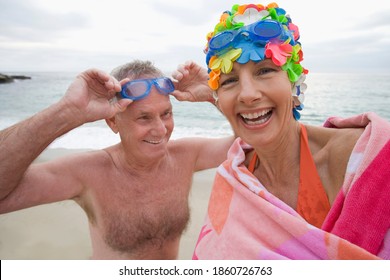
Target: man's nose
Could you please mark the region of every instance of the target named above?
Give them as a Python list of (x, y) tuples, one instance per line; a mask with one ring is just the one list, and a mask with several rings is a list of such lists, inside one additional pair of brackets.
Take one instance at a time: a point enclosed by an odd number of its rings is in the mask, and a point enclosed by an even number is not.
[(165, 123), (161, 118), (157, 118), (154, 123), (153, 126), (153, 131), (158, 135), (165, 135), (167, 133), (167, 129)]

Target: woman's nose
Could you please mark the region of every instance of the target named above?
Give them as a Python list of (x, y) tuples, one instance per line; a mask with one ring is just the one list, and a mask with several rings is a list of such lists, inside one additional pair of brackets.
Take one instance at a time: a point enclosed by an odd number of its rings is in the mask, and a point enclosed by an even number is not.
[(258, 83), (257, 83), (251, 78), (247, 78), (245, 79), (241, 79), (240, 82), (241, 83), (239, 97), (239, 101), (246, 104), (250, 104), (262, 98), (262, 93), (261, 88), (260, 88)]

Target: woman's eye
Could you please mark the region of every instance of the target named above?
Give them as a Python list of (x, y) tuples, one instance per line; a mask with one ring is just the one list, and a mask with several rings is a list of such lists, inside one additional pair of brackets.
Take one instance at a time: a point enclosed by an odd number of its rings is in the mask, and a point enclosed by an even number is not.
[(269, 68), (262, 68), (258, 70), (258, 74), (261, 75), (263, 75), (274, 71), (273, 69)]
[(273, 68), (262, 68), (258, 70), (257, 73), (259, 75), (264, 75), (269, 73), (277, 71)]
[(238, 81), (238, 79), (236, 78), (229, 78), (225, 80), (221, 83), (221, 86), (225, 86)]

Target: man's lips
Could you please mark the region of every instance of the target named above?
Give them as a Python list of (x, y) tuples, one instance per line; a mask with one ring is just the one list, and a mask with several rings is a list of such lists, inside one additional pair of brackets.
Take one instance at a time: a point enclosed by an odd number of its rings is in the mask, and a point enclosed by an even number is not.
[(151, 144), (159, 144), (163, 142), (163, 139), (159, 140), (144, 140), (144, 142)]

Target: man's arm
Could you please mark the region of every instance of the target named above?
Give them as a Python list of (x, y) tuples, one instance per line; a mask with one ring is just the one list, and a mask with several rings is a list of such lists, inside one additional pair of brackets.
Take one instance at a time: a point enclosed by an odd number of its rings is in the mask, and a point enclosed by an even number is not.
[(195, 171), (217, 167), (223, 162), (227, 159), (227, 155), (228, 151), (235, 139), (235, 136), (229, 136), (231, 137), (219, 138), (207, 138), (199, 140), (197, 144), (199, 148), (195, 167)]
[(91, 69), (80, 74), (70, 86), (64, 96), (60, 101), (28, 119), (19, 123), (0, 132), (0, 200), (6, 198), (17, 186), (21, 180), (25, 172), (34, 159), (53, 141), (58, 137), (75, 128), (85, 123), (106, 118), (111, 117), (120, 111), (125, 110), (131, 101), (124, 99), (114, 103), (110, 102), (111, 99), (120, 88), (120, 83), (110, 76), (102, 71)]

